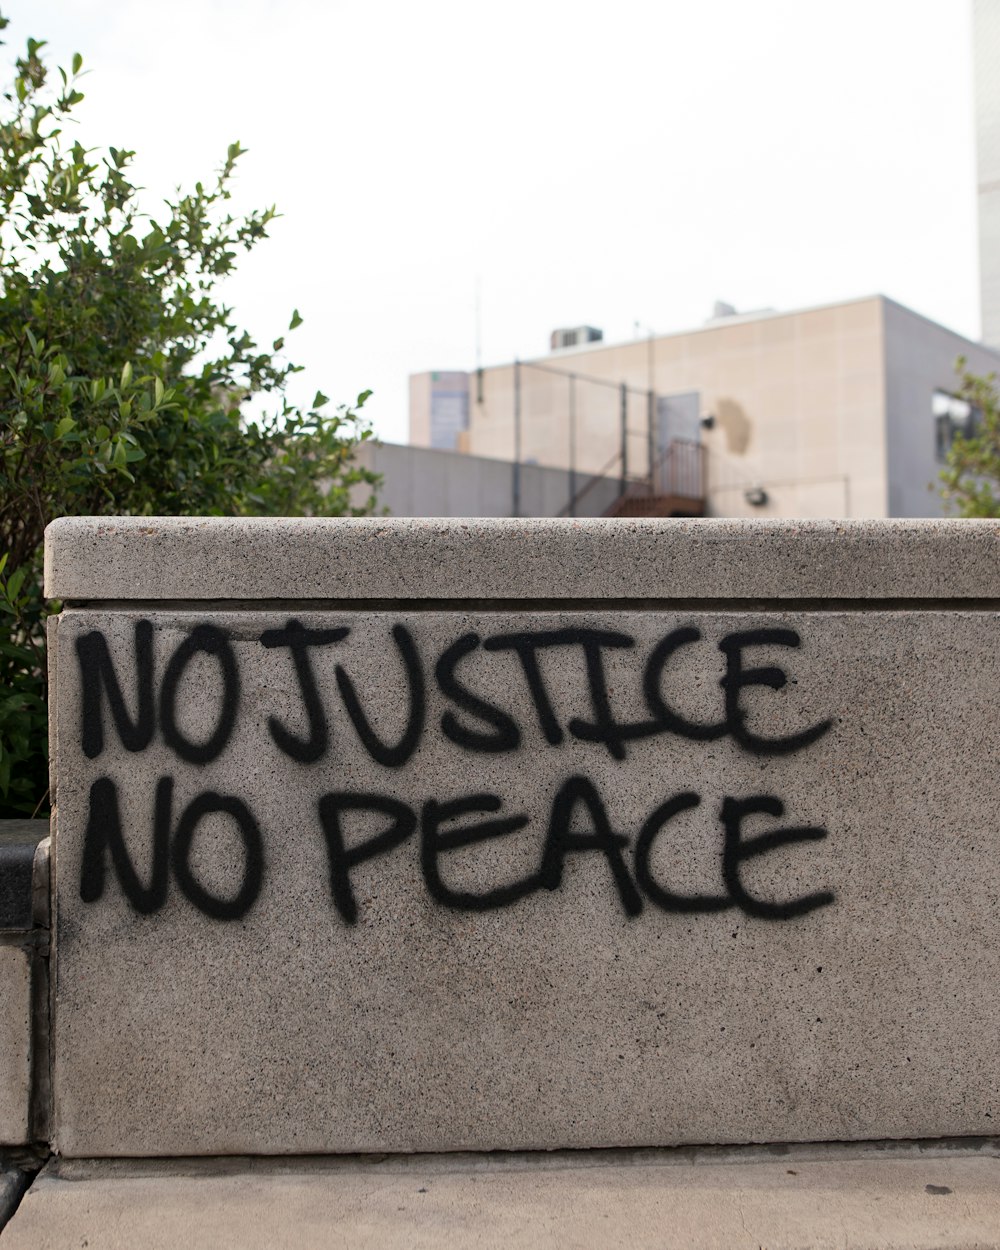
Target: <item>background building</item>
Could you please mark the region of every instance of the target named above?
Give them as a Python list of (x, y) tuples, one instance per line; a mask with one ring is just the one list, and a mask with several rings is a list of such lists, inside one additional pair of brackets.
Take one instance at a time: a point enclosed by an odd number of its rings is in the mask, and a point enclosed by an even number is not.
[(448, 451), (458, 450), (461, 434), (468, 428), (469, 412), (468, 374), (460, 371), (435, 371), (411, 376), (409, 394), (410, 444)]
[(476, 370), (420, 373), (410, 379), (410, 447), (364, 447), (362, 460), (385, 475), (381, 501), (393, 513), (417, 515), (686, 515), (802, 517), (916, 517), (941, 515), (937, 477), (956, 431), (971, 432), (976, 416), (957, 395), (959, 357), (974, 374), (1000, 371), (1000, 0), (973, 0), (982, 342), (977, 344), (880, 295), (785, 313), (770, 310), (743, 314), (720, 302), (708, 324), (689, 331), (606, 345), (599, 329), (587, 325), (553, 331), (548, 356)]
[[(942, 512), (934, 484), (955, 429), (965, 429), (968, 408), (955, 398), (957, 358), (965, 357), (971, 370), (984, 373), (1000, 368), (1000, 353), (968, 340), (880, 295), (791, 313), (726, 314), (695, 330), (613, 345), (593, 341), (530, 361), (509, 363), (468, 374), (468, 422), (453, 443), (458, 453), (566, 471), (567, 511), (590, 511), (594, 477), (614, 480), (633, 502), (616, 510), (635, 513), (831, 517), (934, 516)], [(410, 441), (431, 447), (427, 425), (415, 410)], [(434, 375), (416, 375), (412, 393), (426, 391)], [(526, 499), (511, 499), (508, 512), (528, 515)], [(645, 509), (637, 501), (651, 495), (661, 502)]]

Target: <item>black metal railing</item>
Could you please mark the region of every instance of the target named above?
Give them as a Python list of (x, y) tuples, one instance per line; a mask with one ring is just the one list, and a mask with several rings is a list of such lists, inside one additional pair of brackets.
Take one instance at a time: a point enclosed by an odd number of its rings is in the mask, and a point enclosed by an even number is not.
[[(618, 499), (643, 493), (652, 496), (673, 496), (691, 501), (704, 499), (704, 450), (699, 441), (674, 439), (664, 447), (659, 445), (657, 392), (538, 361), (514, 360), (512, 381), (513, 431), (512, 516), (522, 515), (523, 467), (538, 462), (530, 454), (531, 443), (538, 444), (537, 430), (544, 427), (547, 462), (565, 437), (565, 464), (568, 470), (568, 499), (556, 515), (575, 517), (585, 503), (590, 514), (608, 512), (607, 493), (614, 490)], [(580, 460), (593, 462), (594, 440), (598, 429), (604, 450), (611, 439), (617, 448), (597, 471), (581, 471)], [(549, 376), (547, 381), (524, 387), (527, 371)], [(604, 494), (592, 495), (604, 484)]]
[[(573, 494), (557, 515), (562, 516), (576, 516), (584, 499), (602, 485), (618, 477), (618, 489), (616, 497), (606, 512), (615, 512), (620, 501), (627, 499), (647, 498), (651, 501), (669, 499), (701, 505), (705, 497), (705, 449), (700, 443), (688, 440), (672, 440), (654, 462), (652, 472), (623, 479), (620, 475), (621, 455), (619, 450)], [(656, 515), (654, 507), (649, 514)]]
[(667, 446), (654, 468), (651, 493), (701, 500), (705, 496), (704, 477), (704, 448), (699, 442), (684, 440), (673, 440)]

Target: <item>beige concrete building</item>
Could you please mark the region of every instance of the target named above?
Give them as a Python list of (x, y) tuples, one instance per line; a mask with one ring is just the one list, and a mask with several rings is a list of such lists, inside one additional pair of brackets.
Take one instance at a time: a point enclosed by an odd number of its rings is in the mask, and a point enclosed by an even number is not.
[[(909, 517), (941, 515), (941, 503), (933, 487), (954, 430), (965, 428), (968, 408), (955, 398), (957, 358), (966, 357), (970, 369), (983, 374), (1000, 369), (1000, 353), (954, 333), (881, 295), (787, 313), (766, 312), (718, 317), (698, 329), (619, 344), (592, 343), (467, 374), (466, 428), (455, 430), (455, 403), (446, 411), (452, 448), (472, 455), (573, 471), (577, 493), (594, 474), (627, 479), (629, 493), (650, 492), (650, 465), (656, 492), (690, 495), (676, 483), (676, 452), (695, 446), (705, 514), (720, 516), (827, 517)], [(443, 445), (431, 422), (433, 378), (446, 377), (453, 393), (463, 375), (415, 375), (411, 380), (411, 443), (423, 446)]]

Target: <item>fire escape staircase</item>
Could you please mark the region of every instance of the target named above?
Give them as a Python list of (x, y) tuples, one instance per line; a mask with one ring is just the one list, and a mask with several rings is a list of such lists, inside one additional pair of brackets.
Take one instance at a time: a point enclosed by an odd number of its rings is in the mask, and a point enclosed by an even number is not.
[[(603, 516), (628, 518), (651, 517), (699, 517), (705, 515), (705, 475), (704, 448), (698, 441), (672, 440), (663, 450), (653, 465), (652, 472), (637, 478), (621, 475), (619, 494), (603, 512)], [(599, 484), (606, 481), (620, 463), (621, 455), (617, 454), (585, 483), (560, 512), (561, 516), (577, 515), (580, 503)]]

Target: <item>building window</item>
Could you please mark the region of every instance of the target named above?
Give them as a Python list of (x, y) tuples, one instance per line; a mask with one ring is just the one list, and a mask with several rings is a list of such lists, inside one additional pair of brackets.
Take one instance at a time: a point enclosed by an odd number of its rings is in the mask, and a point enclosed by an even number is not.
[(935, 448), (937, 461), (944, 463), (948, 454), (957, 433), (967, 438), (973, 437), (979, 424), (981, 415), (980, 410), (966, 400), (941, 390), (936, 390), (933, 395), (933, 414), (935, 430)]

